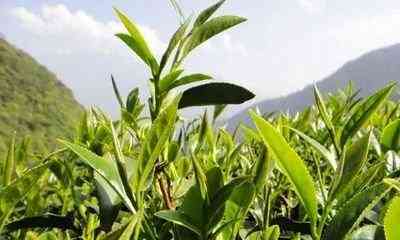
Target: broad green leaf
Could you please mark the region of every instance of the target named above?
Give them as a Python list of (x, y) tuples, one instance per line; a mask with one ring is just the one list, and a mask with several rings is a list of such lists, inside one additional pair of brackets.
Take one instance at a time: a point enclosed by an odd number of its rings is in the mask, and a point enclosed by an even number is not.
[(344, 187), (340, 194), (336, 196), (337, 205), (335, 205), (339, 208), (356, 194), (363, 190), (365, 188), (375, 184), (381, 181), (380, 173), (383, 171), (385, 166), (383, 162), (368, 167), (365, 171), (358, 174)]
[(400, 150), (400, 119), (397, 119), (389, 124), (383, 129), (380, 141), (386, 151), (389, 150), (397, 151)]
[(204, 226), (205, 216), (204, 208), (205, 204), (205, 200), (201, 194), (201, 192), (198, 184), (197, 184), (193, 186), (186, 192), (181, 206), (180, 211), (190, 218), (192, 223), (197, 226)]
[(293, 185), (296, 192), (299, 198), (303, 204), (311, 221), (315, 224), (317, 220), (317, 202), (315, 185), (313, 180), (307, 169), (307, 168), (303, 161), (289, 145), (281, 134), (267, 121), (260, 116), (253, 112), (250, 112), (250, 116), (255, 124), (258, 131), (264, 142), (277, 161), (280, 168), (288, 178)]
[(215, 225), (220, 219), (220, 213), (224, 211), (225, 205), (225, 203), (230, 199), (231, 195), (234, 190), (250, 180), (248, 177), (241, 177), (233, 180), (227, 184), (225, 185), (216, 192), (211, 200), (209, 205), (207, 209), (207, 217), (208, 225), (211, 226)]
[(73, 216), (65, 216), (48, 213), (46, 214), (28, 217), (25, 217), (16, 221), (10, 223), (6, 225), (5, 230), (7, 232), (14, 232), (18, 230), (40, 228), (44, 229), (45, 228), (50, 229), (55, 228), (65, 230), (79, 231), (75, 225), (74, 227), (74, 220)]
[(111, 230), (114, 221), (117, 216), (119, 208), (117, 205), (122, 201), (118, 194), (102, 176), (96, 172), (94, 174), (94, 178), (96, 182), (96, 192), (99, 203), (99, 216), (101, 225), (103, 229)]
[(221, 5), (226, 1), (224, 0), (220, 0), (215, 4), (207, 8), (200, 13), (196, 19), (194, 25), (194, 27), (197, 27), (201, 25), (207, 21), (213, 14), (213, 13), (219, 9)]
[(181, 77), (181, 78), (175, 81), (171, 84), (170, 89), (175, 88), (179, 86), (182, 86), (187, 84), (201, 81), (210, 80), (212, 79), (212, 77), (204, 74), (196, 73), (198, 74), (193, 74)]
[(331, 221), (323, 235), (322, 240), (331, 240), (344, 239), (361, 221), (364, 217), (364, 213), (368, 212), (370, 210), (390, 191), (390, 187), (383, 183), (379, 183), (364, 190), (356, 195), (350, 200), (346, 203), (343, 206), (336, 214)]
[(337, 169), (337, 165), (336, 158), (335, 154), (331, 152), (331, 151), (327, 149), (321, 144), (317, 141), (300, 131), (296, 129), (288, 127), (293, 131), (308, 143), (328, 161), (328, 162), (334, 171), (335, 170)]
[(384, 219), (384, 228), (385, 232), (386, 240), (396, 240), (400, 239), (400, 197), (395, 197), (391, 202)]
[(371, 140), (371, 132), (361, 138), (353, 144), (351, 146), (347, 146), (345, 149), (344, 157), (341, 161), (338, 170), (339, 171), (338, 178), (335, 180), (336, 182), (332, 191), (332, 196), (342, 191), (351, 181), (354, 178), (358, 175), (362, 168), (366, 164), (369, 149)]
[(182, 97), (179, 104), (179, 108), (183, 108), (187, 107), (196, 106), (215, 105), (222, 104), (240, 104), (249, 100), (256, 96), (251, 92), (246, 89), (236, 85), (228, 83), (209, 83), (202, 85), (198, 86), (188, 89), (183, 92)]
[(151, 68), (153, 73), (158, 73), (158, 65), (145, 40), (142, 34), (136, 24), (128, 18), (129, 17), (115, 7), (114, 9), (118, 17), (125, 27), (129, 33), (129, 35), (125, 34), (117, 34), (117, 36), (129, 46), (147, 65)]
[(169, 73), (160, 80), (159, 84), (159, 88), (160, 92), (164, 92), (168, 90), (173, 83), (183, 72), (183, 70), (179, 69), (174, 71), (173, 71)]
[(218, 34), (236, 25), (246, 21), (246, 19), (241, 17), (235, 16), (221, 16), (212, 19), (198, 27), (194, 29), (192, 34), (186, 44), (184, 48), (182, 53), (182, 57), (186, 57), (188, 53), (209, 39)]
[(206, 175), (207, 183), (207, 192), (210, 198), (211, 199), (215, 197), (215, 195), (222, 186), (223, 188), (224, 183), (223, 178), (223, 174), (220, 168), (219, 167), (215, 167), (207, 171)]
[(65, 141), (60, 142), (67, 147), (81, 158), (87, 164), (95, 171), (107, 181), (110, 185), (118, 194), (124, 202), (125, 204), (131, 212), (135, 212), (133, 205), (126, 192), (120, 175), (115, 161), (111, 161), (103, 157), (99, 156), (85, 148), (77, 144), (72, 143)]
[(25, 172), (22, 176), (9, 183), (10, 184), (0, 189), (0, 232), (1, 232), (8, 218), (14, 209), (17, 203), (23, 199), (29, 192), (46, 170), (50, 163), (46, 163), (38, 166)]
[(165, 210), (155, 213), (155, 216), (174, 223), (178, 225), (182, 226), (195, 233), (199, 236), (201, 237), (202, 235), (202, 231), (192, 223), (189, 217), (184, 214), (177, 211), (168, 210)]
[(370, 119), (371, 117), (379, 108), (386, 100), (390, 95), (395, 86), (395, 83), (393, 83), (384, 88), (380, 90), (363, 101), (355, 108), (355, 110), (345, 124), (343, 128), (340, 141), (342, 146), (344, 146), (348, 140), (352, 138)]

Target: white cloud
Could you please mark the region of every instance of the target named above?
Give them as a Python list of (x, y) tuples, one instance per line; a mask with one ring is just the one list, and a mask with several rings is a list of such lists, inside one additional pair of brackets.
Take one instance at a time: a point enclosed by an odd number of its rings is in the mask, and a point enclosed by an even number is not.
[[(47, 39), (47, 42), (52, 42), (54, 47), (58, 46), (61, 49), (56, 49), (55, 52), (59, 52), (71, 54), (77, 51), (87, 50), (103, 54), (110, 54), (113, 52), (121, 53), (126, 50), (121, 48), (121, 44), (113, 34), (124, 31), (123, 27), (120, 23), (115, 21), (103, 22), (97, 20), (92, 16), (81, 10), (73, 12), (64, 5), (59, 4), (57, 5), (44, 5), (39, 13), (35, 13), (23, 7), (18, 7), (11, 10), (11, 13), (27, 31), (39, 37)], [(138, 25), (152, 49), (159, 54), (165, 48), (165, 44), (160, 39), (157, 32), (153, 29), (144, 25)]]
[(311, 14), (319, 14), (323, 12), (326, 8), (326, 0), (297, 0), (297, 1), (301, 8), (302, 8), (306, 11)]
[(393, 12), (378, 16), (373, 16), (366, 18), (355, 19), (347, 22), (336, 28), (328, 29), (327, 37), (332, 39), (340, 45), (355, 50), (353, 51), (363, 52), (393, 44), (400, 42), (400, 32), (397, 30), (400, 29), (400, 11), (396, 12)]

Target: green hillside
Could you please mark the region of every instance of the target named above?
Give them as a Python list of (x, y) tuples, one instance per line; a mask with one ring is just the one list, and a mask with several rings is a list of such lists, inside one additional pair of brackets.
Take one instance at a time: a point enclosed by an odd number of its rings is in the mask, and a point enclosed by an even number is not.
[(33, 141), (33, 148), (40, 150), (44, 148), (52, 148), (55, 143), (55, 139), (60, 136), (67, 137), (72, 135), (75, 122), (77, 121), (82, 113), (82, 107), (73, 97), (72, 91), (55, 78), (56, 76), (30, 56), (24, 52), (16, 48), (3, 39), (0, 39), (0, 157), (4, 155), (5, 150), (13, 133), (16, 132), (18, 137), (29, 136)]

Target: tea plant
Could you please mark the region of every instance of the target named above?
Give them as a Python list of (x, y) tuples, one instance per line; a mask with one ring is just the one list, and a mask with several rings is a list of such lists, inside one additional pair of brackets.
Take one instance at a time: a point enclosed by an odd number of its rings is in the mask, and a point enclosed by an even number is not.
[[(225, 1), (220, 1), (199, 14), (194, 20), (187, 18), (173, 35), (166, 50), (158, 62), (136, 24), (119, 9), (114, 10), (128, 32), (116, 34), (143, 62), (149, 71), (149, 98), (146, 105), (141, 102), (138, 89), (133, 89), (124, 101), (112, 76), (112, 82), (121, 113), (119, 120), (114, 121), (97, 108), (89, 109), (80, 123), (74, 141), (59, 140), (63, 148), (41, 156), (30, 154), (27, 140), (19, 144), (12, 140), (1, 171), (0, 210), (0, 231), (5, 238), (26, 239), (177, 239), (221, 240), (246, 239), (254, 240), (301, 239), (325, 240), (342, 239), (383, 239), (394, 240), (400, 238), (399, 164), (400, 134), (399, 104), (390, 100), (396, 84), (391, 84), (365, 98), (360, 98), (351, 85), (334, 95), (324, 96), (314, 87), (315, 105), (295, 115), (270, 113), (262, 116), (253, 111), (249, 112), (255, 127), (240, 125), (233, 134), (213, 124), (227, 104), (239, 104), (253, 98), (253, 94), (244, 88), (228, 83), (211, 82), (213, 77), (200, 73), (184, 74), (183, 63), (192, 51), (214, 36), (244, 21), (242, 17), (230, 16), (211, 17)], [(180, 118), (179, 110), (185, 107), (215, 105), (212, 117), (206, 111), (203, 116), (188, 122)], [(146, 117), (145, 106), (150, 109)]]

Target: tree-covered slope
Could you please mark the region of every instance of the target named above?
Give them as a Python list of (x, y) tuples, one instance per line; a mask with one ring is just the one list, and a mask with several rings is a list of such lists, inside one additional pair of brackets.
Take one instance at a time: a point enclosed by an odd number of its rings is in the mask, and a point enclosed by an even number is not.
[(74, 126), (79, 117), (82, 113), (82, 107), (73, 97), (71, 90), (58, 81), (55, 75), (49, 71), (27, 54), (11, 45), (6, 41), (0, 38), (0, 157), (4, 155), (6, 147), (10, 141), (10, 137), (15, 131), (18, 137), (29, 136), (34, 144), (33, 147), (39, 150), (44, 147), (50, 148), (54, 145), (57, 137), (66, 137), (71, 136), (74, 130)]

